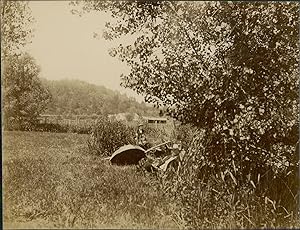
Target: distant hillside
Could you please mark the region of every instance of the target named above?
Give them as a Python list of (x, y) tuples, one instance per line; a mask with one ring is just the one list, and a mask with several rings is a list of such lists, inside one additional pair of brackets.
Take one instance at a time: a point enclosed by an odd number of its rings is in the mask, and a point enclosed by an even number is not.
[(136, 113), (140, 115), (150, 115), (157, 116), (160, 112), (151, 106), (147, 106), (146, 103), (139, 103), (133, 98), (129, 98), (124, 94), (120, 94), (119, 92), (108, 89), (103, 86), (100, 86), (77, 80), (71, 80), (67, 79), (61, 80), (52, 80), (42, 79), (43, 84), (49, 89), (52, 96), (52, 101), (45, 112), (47, 114), (57, 114), (61, 115), (74, 114), (85, 114), (89, 115), (96, 114), (105, 114), (103, 115), (121, 113), (125, 112)]

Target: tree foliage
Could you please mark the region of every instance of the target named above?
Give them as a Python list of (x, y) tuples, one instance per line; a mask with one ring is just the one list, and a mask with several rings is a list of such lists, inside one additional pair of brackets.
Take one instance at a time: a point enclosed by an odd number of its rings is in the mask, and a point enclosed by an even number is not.
[[(103, 36), (108, 39), (116, 39), (124, 35), (133, 34), (137, 37), (131, 45), (120, 45), (111, 51), (111, 55), (116, 56), (128, 64), (131, 68), (129, 75), (123, 77), (123, 85), (144, 94), (147, 101), (167, 106), (171, 115), (186, 123), (191, 123), (206, 130), (211, 138), (210, 146), (214, 146), (209, 155), (216, 158), (230, 154), (234, 156), (234, 152), (248, 152), (252, 150), (258, 155), (271, 154), (275, 144), (295, 144), (298, 138), (292, 130), (297, 130), (299, 71), (299, 5), (295, 3), (241, 3), (215, 2), (201, 3), (197, 2), (133, 1), (128, 2), (90, 1), (84, 4), (84, 11), (99, 10), (109, 11), (116, 20), (112, 23), (107, 23), (107, 29)], [(291, 155), (289, 150), (286, 155)]]
[(4, 69), (2, 82), (4, 91), (3, 96), (4, 125), (6, 129), (13, 129), (30, 130), (37, 122), (37, 118), (45, 109), (48, 102), (50, 101), (51, 97), (47, 89), (44, 88), (38, 76), (40, 70), (35, 61), (29, 54), (25, 54), (20, 56), (13, 55), (7, 57), (4, 62), (5, 67)]
[(32, 28), (29, 27), (33, 21), (33, 17), (31, 15), (31, 11), (28, 5), (28, 1), (10, 1), (4, 0), (0, 2), (1, 18), (1, 54), (3, 57), (16, 52), (29, 41), (32, 35)]
[(126, 95), (106, 88), (107, 87), (91, 84), (83, 81), (67, 79), (56, 81), (52, 81), (43, 79), (43, 85), (48, 89), (52, 96), (52, 101), (48, 105), (45, 113), (49, 114), (70, 115), (74, 114), (78, 115), (87, 114), (85, 115), (99, 114), (105, 115), (112, 114), (123, 113), (127, 112), (132, 113), (136, 113), (142, 115), (154, 115), (159, 113), (155, 108), (148, 106), (144, 103), (137, 102), (134, 98), (130, 98)]
[(204, 137), (197, 142), (197, 149), (191, 152), (191, 160), (187, 165), (193, 172), (193, 180), (202, 175), (200, 168), (206, 167), (207, 175), (227, 175), (233, 182), (233, 189), (246, 184), (259, 183), (259, 179), (268, 173), (264, 180), (271, 182), (276, 177), (281, 177), (280, 181), (289, 181), (289, 185), (283, 187), (291, 193), (283, 200), (275, 191), (270, 191), (268, 182), (261, 190), (268, 190), (268, 194), (261, 191), (260, 195), (272, 194), (274, 199), (286, 206), (297, 203), (297, 196), (299, 185), (298, 171), (299, 157), (295, 149), (298, 138), (298, 122), (299, 100), (298, 96), (299, 78), (299, 4), (294, 2), (189, 2), (147, 1), (105, 2), (89, 1), (84, 4), (83, 11), (100, 10), (109, 11), (116, 21), (107, 24), (107, 29), (104, 34), (105, 39), (117, 39), (123, 36), (134, 36), (135, 40), (129, 45), (120, 44), (109, 53), (131, 66), (131, 72), (127, 75), (122, 76), (123, 85), (145, 95), (146, 100), (167, 107), (170, 114), (185, 123), (190, 123), (205, 131)]
[(51, 97), (47, 89), (43, 87), (38, 77), (40, 70), (35, 61), (29, 54), (22, 52), (21, 48), (29, 42), (34, 30), (30, 27), (33, 20), (30, 8), (27, 1), (9, 1), (5, 0), (0, 2), (1, 18), (1, 62), (2, 66), (1, 71), (2, 79), (1, 84), (3, 91), (4, 98), (3, 100), (4, 124), (6, 129), (12, 129), (31, 130), (36, 123), (38, 115), (44, 111)]

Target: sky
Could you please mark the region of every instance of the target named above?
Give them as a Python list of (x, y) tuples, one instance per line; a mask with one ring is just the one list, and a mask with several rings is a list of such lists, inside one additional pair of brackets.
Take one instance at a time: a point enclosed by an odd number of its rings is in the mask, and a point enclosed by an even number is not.
[(123, 63), (116, 58), (112, 57), (108, 54), (109, 49), (116, 44), (106, 40), (101, 36), (94, 38), (94, 33), (99, 31), (100, 35), (105, 28), (105, 22), (111, 20), (110, 16), (102, 12), (98, 12), (85, 14), (81, 17), (74, 15), (70, 11), (72, 8), (67, 1), (31, 1), (29, 5), (32, 11), (32, 15), (35, 19), (35, 23), (32, 26), (34, 30), (33, 35), (32, 42), (25, 47), (25, 50), (34, 57), (41, 68), (41, 77), (52, 80), (57, 80), (65, 78), (82, 80), (93, 84), (102, 85), (113, 90), (117, 90), (130, 96), (134, 97), (139, 101), (143, 100), (142, 96), (138, 95), (130, 89), (125, 89), (120, 86), (120, 74), (129, 72), (129, 68)]

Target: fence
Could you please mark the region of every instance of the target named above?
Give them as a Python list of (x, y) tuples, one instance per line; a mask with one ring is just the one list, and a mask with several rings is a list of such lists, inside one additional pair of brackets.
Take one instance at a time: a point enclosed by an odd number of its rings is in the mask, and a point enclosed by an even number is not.
[(95, 123), (99, 117), (99, 116), (92, 115), (94, 116), (80, 115), (67, 116), (57, 115), (41, 115), (38, 119), (40, 124), (55, 124), (67, 126), (89, 126), (95, 124)]
[[(40, 116), (38, 119), (40, 124), (54, 124), (66, 126), (78, 126), (83, 127), (90, 126), (96, 123), (97, 121), (101, 116), (95, 115), (49, 115), (45, 114)], [(173, 121), (166, 118), (154, 117), (141, 117), (141, 119), (139, 120), (130, 122), (125, 119), (120, 120), (126, 123), (126, 124), (136, 126), (137, 124), (142, 122), (149, 125), (157, 128), (160, 127), (164, 127), (173, 126)]]

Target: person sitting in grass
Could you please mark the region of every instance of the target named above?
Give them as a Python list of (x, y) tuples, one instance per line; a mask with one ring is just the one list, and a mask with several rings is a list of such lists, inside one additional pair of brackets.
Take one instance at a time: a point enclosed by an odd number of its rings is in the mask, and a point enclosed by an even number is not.
[(140, 146), (145, 149), (147, 149), (148, 145), (148, 143), (146, 139), (146, 137), (144, 133), (143, 124), (139, 124), (138, 127), (138, 131), (137, 129), (135, 140), (136, 140), (136, 144)]

